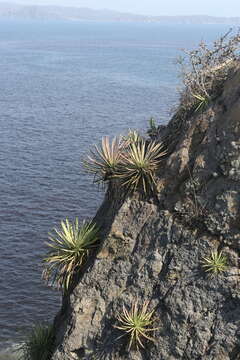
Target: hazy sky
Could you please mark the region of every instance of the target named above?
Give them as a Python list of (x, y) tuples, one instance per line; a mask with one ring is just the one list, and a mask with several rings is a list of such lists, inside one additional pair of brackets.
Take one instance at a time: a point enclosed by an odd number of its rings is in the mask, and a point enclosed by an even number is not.
[(203, 14), (217, 16), (240, 16), (240, 0), (202, 0), (198, 1), (190, 0), (114, 0), (41, 0), (0, 0), (0, 2), (33, 4), (40, 5), (52, 4), (57, 5), (86, 7), (98, 9), (105, 8), (121, 11), (144, 14), (145, 15), (182, 15)]

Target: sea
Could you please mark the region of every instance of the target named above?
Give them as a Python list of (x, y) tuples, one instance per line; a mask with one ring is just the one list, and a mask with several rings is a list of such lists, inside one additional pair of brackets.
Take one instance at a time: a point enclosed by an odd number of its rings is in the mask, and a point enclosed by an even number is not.
[(84, 172), (82, 163), (91, 148), (105, 136), (124, 135), (131, 129), (136, 129), (145, 135), (149, 120), (152, 116), (158, 124), (166, 124), (176, 108), (182, 83), (177, 58), (184, 53), (183, 49), (193, 49), (202, 40), (210, 43), (229, 29), (228, 25), (181, 25), (149, 23), (120, 23), (40, 21), (0, 19), (0, 360), (16, 359), (15, 346), (22, 342), (34, 323), (52, 322), (61, 305), (61, 293), (47, 286), (41, 279), (42, 259), (47, 250), (46, 244), (48, 233), (64, 219), (92, 219), (104, 196), (103, 190), (93, 184), (92, 178)]

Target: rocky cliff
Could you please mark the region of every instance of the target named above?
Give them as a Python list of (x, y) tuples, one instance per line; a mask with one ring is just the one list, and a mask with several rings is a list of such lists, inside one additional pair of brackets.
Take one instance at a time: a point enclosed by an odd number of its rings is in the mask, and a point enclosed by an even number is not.
[[(53, 360), (88, 359), (118, 360), (131, 359), (172, 360), (176, 359), (203, 360), (233, 360), (240, 359), (240, 298), (239, 275), (240, 225), (240, 70), (234, 70), (225, 83), (221, 95), (202, 112), (192, 112), (191, 116), (183, 119), (177, 113), (166, 127), (161, 127), (156, 138), (167, 143), (168, 155), (162, 164), (158, 176), (158, 192), (154, 198), (144, 199), (137, 195), (125, 197), (119, 190), (109, 188), (104, 201), (96, 216), (96, 220), (102, 227), (102, 241), (100, 247), (80, 278), (71, 294), (63, 299), (63, 306), (55, 320), (57, 348), (53, 356)], [(137, 299), (139, 304), (150, 300), (149, 307), (154, 310), (154, 341), (146, 341), (144, 348), (127, 350), (127, 336), (120, 337), (122, 332), (113, 326), (117, 324), (117, 314), (121, 313), (124, 305), (127, 309)], [(223, 254), (227, 260), (227, 268), (215, 275), (210, 277), (203, 267), (203, 259), (210, 256), (213, 251)]]

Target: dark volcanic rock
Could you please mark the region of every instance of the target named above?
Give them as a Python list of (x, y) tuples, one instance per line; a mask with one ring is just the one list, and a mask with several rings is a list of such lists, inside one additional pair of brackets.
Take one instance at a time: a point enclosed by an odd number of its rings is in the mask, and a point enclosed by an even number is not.
[[(113, 189), (109, 189), (104, 202), (95, 219), (103, 226), (102, 242), (101, 247), (70, 295), (64, 299), (62, 309), (55, 320), (57, 348), (53, 360), (84, 359), (122, 360), (131, 359), (172, 360), (176, 359), (203, 360), (233, 360), (240, 359), (240, 298), (239, 275), (240, 225), (240, 71), (236, 71), (226, 83), (222, 95), (202, 114), (195, 113), (188, 119), (175, 126), (176, 115), (164, 131), (164, 135), (170, 144), (168, 157), (159, 170), (158, 193), (156, 199), (144, 200), (135, 195), (124, 199)], [(120, 331), (112, 326), (117, 323), (116, 316), (122, 309), (123, 303), (127, 307), (138, 298), (139, 303), (149, 299), (151, 308), (155, 308), (155, 324), (158, 329), (154, 334), (156, 342), (146, 342), (144, 350), (127, 352), (126, 337), (119, 339)], [(207, 256), (215, 249), (223, 251), (228, 260), (228, 269), (214, 278), (207, 277), (201, 266), (202, 258)]]

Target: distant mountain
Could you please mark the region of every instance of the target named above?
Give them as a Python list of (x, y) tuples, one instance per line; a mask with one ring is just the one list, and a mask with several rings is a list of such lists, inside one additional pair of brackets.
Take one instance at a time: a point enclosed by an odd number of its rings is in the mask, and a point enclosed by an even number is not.
[(0, 3), (0, 18), (15, 18), (38, 19), (70, 20), (75, 21), (91, 20), (94, 21), (115, 21), (138, 22), (156, 22), (163, 23), (186, 24), (225, 24), (240, 25), (240, 17), (234, 17), (230, 18), (224, 17), (215, 17), (203, 15), (183, 16), (151, 16), (137, 15), (128, 13), (124, 13), (108, 10), (95, 10), (87, 8), (67, 7), (54, 6), (22, 5), (4, 3)]
[(5, 3), (0, 3), (0, 17), (17, 18), (44, 19), (55, 19), (78, 20), (115, 21), (131, 21), (138, 20), (143, 21), (147, 17), (129, 14), (124, 14), (116, 12), (109, 10), (95, 10), (87, 8), (67, 7), (53, 6), (25, 5), (21, 5)]

